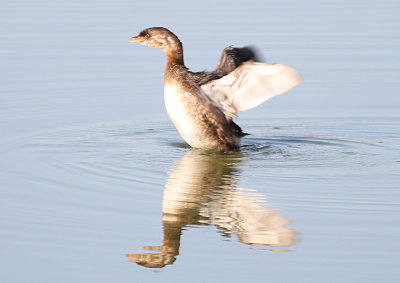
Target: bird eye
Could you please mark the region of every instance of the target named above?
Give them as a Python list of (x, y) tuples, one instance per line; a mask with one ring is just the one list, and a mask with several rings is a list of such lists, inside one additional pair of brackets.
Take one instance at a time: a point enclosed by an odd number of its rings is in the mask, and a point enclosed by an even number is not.
[(148, 32), (145, 36), (146, 39), (150, 38), (150, 34)]

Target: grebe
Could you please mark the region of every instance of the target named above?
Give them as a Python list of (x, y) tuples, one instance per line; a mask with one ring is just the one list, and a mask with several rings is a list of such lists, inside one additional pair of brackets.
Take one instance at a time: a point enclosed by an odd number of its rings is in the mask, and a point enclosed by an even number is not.
[(283, 93), (298, 85), (300, 81), (300, 76), (296, 70), (288, 66), (280, 64), (268, 64), (258, 62), (254, 51), (250, 47), (236, 48), (231, 46), (224, 49), (222, 56), (214, 72), (191, 72), (184, 64), (182, 43), (175, 34), (163, 27), (151, 27), (140, 32), (138, 36), (132, 37), (129, 41), (157, 48), (163, 49), (167, 57), (165, 73), (164, 96), (165, 106), (169, 116), (183, 139), (192, 147), (206, 149), (218, 149), (226, 152), (238, 150), (240, 138), (246, 135), (232, 119), (237, 116), (237, 111), (243, 111), (255, 107), (270, 98)]

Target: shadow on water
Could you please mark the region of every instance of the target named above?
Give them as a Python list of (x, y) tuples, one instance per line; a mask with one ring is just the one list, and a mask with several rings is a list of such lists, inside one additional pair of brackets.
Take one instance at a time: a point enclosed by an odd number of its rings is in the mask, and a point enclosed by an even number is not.
[(270, 246), (293, 246), (296, 242), (297, 232), (285, 226), (292, 224), (290, 220), (265, 207), (264, 196), (253, 190), (238, 187), (240, 164), (244, 158), (242, 153), (228, 154), (196, 150), (190, 150), (182, 158), (170, 173), (164, 189), (162, 208), (163, 238), (161, 246), (147, 246), (141, 248), (152, 252), (132, 254), (127, 255), (129, 261), (151, 268), (160, 268), (174, 263), (179, 252), (180, 242), (183, 230), (190, 226), (209, 225), (215, 225), (224, 236), (236, 235), (242, 244)]

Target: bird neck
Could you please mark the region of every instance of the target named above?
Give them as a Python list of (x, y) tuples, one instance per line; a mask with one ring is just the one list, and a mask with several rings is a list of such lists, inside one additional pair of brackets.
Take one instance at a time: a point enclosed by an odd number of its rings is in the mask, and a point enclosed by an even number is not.
[(183, 51), (182, 47), (174, 49), (166, 50), (167, 60), (167, 69), (170, 68), (177, 66), (184, 66)]
[(182, 46), (180, 44), (180, 46), (166, 50), (165, 51), (167, 58), (167, 62), (165, 72), (165, 80), (167, 81), (176, 80), (174, 81), (179, 81), (181, 77), (182, 71), (186, 69), (184, 65), (183, 52)]

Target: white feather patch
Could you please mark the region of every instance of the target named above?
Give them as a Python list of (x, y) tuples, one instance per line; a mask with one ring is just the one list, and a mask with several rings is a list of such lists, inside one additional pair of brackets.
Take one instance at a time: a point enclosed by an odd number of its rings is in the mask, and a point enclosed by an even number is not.
[(282, 64), (270, 64), (255, 62), (249, 62), (242, 65), (229, 74), (219, 79), (206, 84), (201, 87), (202, 92), (206, 95), (218, 106), (223, 110), (226, 116), (231, 117), (236, 117), (236, 111), (244, 111), (255, 107), (273, 97), (284, 93), (298, 85), (301, 81), (299, 73), (293, 68)]

